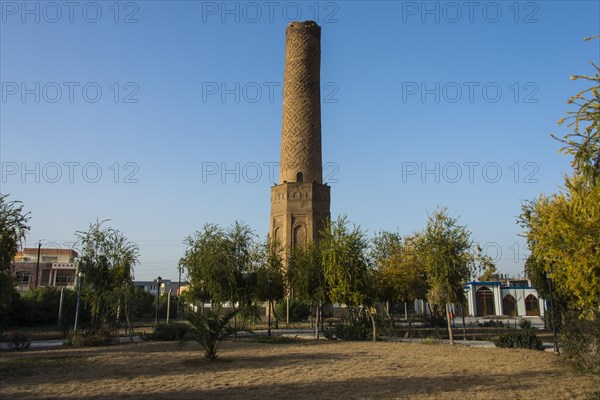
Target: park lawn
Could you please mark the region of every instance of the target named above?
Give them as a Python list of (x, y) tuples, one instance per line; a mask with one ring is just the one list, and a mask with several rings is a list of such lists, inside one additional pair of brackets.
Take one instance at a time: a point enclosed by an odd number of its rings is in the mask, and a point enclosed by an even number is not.
[(201, 347), (193, 342), (182, 346), (172, 342), (149, 342), (93, 348), (72, 348), (0, 353), (0, 397), (13, 399), (70, 398), (142, 399), (147, 398), (219, 399), (492, 399), (587, 399), (593, 393), (600, 391), (600, 377), (576, 371), (553, 353), (527, 350), (472, 348), (439, 344), (310, 341), (286, 343), (264, 343), (231, 340), (223, 343), (218, 361), (211, 363), (203, 361)]

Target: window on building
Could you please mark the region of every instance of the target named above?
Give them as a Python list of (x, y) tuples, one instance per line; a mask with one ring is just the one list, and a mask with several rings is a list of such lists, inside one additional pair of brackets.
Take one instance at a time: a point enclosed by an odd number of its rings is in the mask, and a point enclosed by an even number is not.
[(303, 174), (302, 172), (299, 172), (297, 173), (296, 182), (303, 182)]
[(45, 286), (49, 285), (50, 279), (50, 270), (48, 269), (42, 269), (40, 279), (38, 283), (39, 286)]
[(47, 263), (56, 262), (58, 261), (58, 257), (56, 256), (42, 256), (41, 258), (41, 262)]
[(29, 272), (24, 271), (20, 271), (16, 273), (16, 279), (18, 283), (18, 286), (21, 288), (29, 287), (30, 282), (31, 278), (31, 273)]
[(55, 285), (55, 286), (59, 287), (64, 286), (72, 286), (73, 282), (74, 274), (69, 272), (64, 272), (58, 271), (56, 276)]

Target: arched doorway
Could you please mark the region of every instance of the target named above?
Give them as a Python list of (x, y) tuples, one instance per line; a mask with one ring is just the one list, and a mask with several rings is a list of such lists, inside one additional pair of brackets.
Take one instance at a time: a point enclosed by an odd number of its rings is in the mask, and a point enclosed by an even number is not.
[(479, 316), (495, 315), (494, 299), (492, 291), (486, 287), (482, 287), (476, 290), (476, 301), (477, 311), (476, 315)]
[(525, 301), (526, 313), (527, 316), (540, 316), (539, 302), (537, 298), (537, 297), (532, 294), (531, 294), (526, 297)]
[(518, 315), (517, 304), (516, 299), (510, 294), (508, 294), (504, 297), (503, 302), (503, 314), (509, 316), (513, 317)]

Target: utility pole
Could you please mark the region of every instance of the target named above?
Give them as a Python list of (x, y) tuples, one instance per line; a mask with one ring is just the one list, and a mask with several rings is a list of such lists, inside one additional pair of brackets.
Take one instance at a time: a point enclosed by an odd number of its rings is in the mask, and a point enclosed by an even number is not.
[(181, 319), (180, 318), (180, 313), (181, 293), (181, 280), (182, 266), (178, 266), (179, 277), (178, 282), (177, 301), (177, 320)]
[(40, 256), (42, 243), (40, 239), (38, 246), (37, 258), (36, 269), (36, 275), (35, 288), (37, 288), (39, 283), (39, 274)]

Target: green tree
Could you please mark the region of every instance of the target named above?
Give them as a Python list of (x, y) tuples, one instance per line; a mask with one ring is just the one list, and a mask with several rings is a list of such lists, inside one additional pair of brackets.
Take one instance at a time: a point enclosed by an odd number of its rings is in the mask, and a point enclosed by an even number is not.
[(527, 273), (542, 295), (548, 298), (548, 277), (553, 283), (554, 310), (561, 315), (560, 329), (563, 348), (567, 357), (577, 364), (593, 371), (600, 371), (600, 341), (597, 333), (600, 329), (600, 253), (597, 248), (600, 241), (600, 140), (600, 68), (592, 62), (594, 76), (576, 75), (570, 79), (588, 81), (593, 85), (571, 97), (567, 103), (577, 106), (575, 110), (569, 110), (566, 117), (558, 121), (558, 125), (573, 129), (562, 138), (550, 135), (563, 144), (561, 153), (572, 157), (573, 172), (564, 178), (564, 189), (553, 195), (540, 195), (536, 200), (524, 202), (518, 222), (524, 229), (531, 254), (526, 263)]
[[(127, 301), (133, 285), (134, 267), (138, 263), (139, 250), (138, 246), (128, 241), (126, 237), (119, 231), (109, 227), (101, 227), (105, 221), (90, 224), (88, 231), (77, 231), (76, 235), (81, 248), (79, 258), (79, 268), (85, 275), (83, 287), (84, 291), (84, 301), (90, 306), (92, 317), (92, 323), (96, 325), (101, 322), (105, 322), (110, 315), (118, 317), (123, 308), (128, 309)], [(126, 316), (129, 321), (129, 315)]]
[[(369, 243), (363, 231), (357, 226), (351, 226), (346, 216), (341, 216), (336, 220), (327, 222), (320, 241), (321, 253), (325, 280), (329, 289), (329, 297), (332, 302), (345, 304), (348, 308), (351, 322), (354, 326), (358, 320), (359, 313), (362, 308), (371, 306), (374, 302), (374, 285), (372, 271), (369, 264), (367, 252)], [(376, 341), (376, 325), (372, 313), (367, 311), (373, 325), (373, 340)]]
[(24, 213), (22, 203), (18, 201), (8, 201), (8, 195), (0, 193), (0, 322), (5, 315), (11, 302), (12, 297), (15, 293), (14, 285), (14, 281), (11, 274), (11, 264), (17, 251), (29, 228), (28, 224), (30, 217), (29, 213)]
[(572, 76), (571, 80), (587, 80), (593, 85), (571, 97), (566, 103), (576, 105), (576, 110), (567, 112), (567, 116), (557, 123), (573, 130), (562, 138), (551, 135), (565, 145), (560, 149), (563, 154), (572, 156), (573, 173), (565, 177), (565, 190), (549, 196), (542, 195), (537, 199), (523, 204), (519, 222), (524, 229), (534, 261), (529, 271), (552, 278), (557, 296), (568, 301), (571, 307), (580, 310), (583, 317), (593, 320), (600, 316), (600, 254), (597, 247), (600, 242), (600, 185), (598, 179), (600, 175), (600, 68), (591, 62), (595, 72), (593, 76), (579, 75)]
[(225, 264), (225, 236), (223, 231), (218, 225), (212, 224), (205, 224), (202, 231), (196, 231), (193, 236), (188, 236), (185, 240), (187, 247), (183, 257), (181, 258), (180, 263), (187, 271), (190, 287), (185, 293), (187, 300), (192, 302), (201, 301), (215, 301), (228, 297), (222, 287), (225, 283), (224, 277), (219, 274), (223, 265)]
[(449, 308), (450, 304), (455, 303), (463, 304), (466, 300), (463, 288), (470, 278), (473, 272), (470, 233), (465, 227), (458, 224), (458, 220), (449, 216), (446, 208), (438, 208), (433, 214), (429, 216), (427, 226), (422, 234), (419, 249), (425, 268), (429, 285), (428, 299), (431, 303), (445, 308), (450, 344), (454, 344)]
[(191, 286), (195, 291), (206, 294), (214, 302), (220, 304), (230, 302), (235, 311), (239, 306), (247, 308), (252, 307), (257, 291), (258, 278), (256, 268), (258, 258), (255, 240), (256, 236), (249, 226), (242, 222), (235, 222), (227, 231), (214, 224), (206, 224), (202, 230), (187, 238), (186, 242), (188, 247), (180, 263), (187, 268)]
[(376, 268), (376, 285), (381, 299), (394, 303), (409, 302), (419, 298), (423, 299), (427, 296), (428, 286), (424, 265), (419, 252), (419, 242), (422, 237), (418, 234), (409, 235), (401, 239), (399, 235), (382, 232), (374, 238), (374, 261)]
[[(265, 241), (259, 245), (255, 252), (256, 256), (256, 263), (253, 269), (256, 274), (256, 282), (254, 298), (257, 302), (267, 302), (267, 313), (273, 313), (273, 303), (284, 299), (287, 285), (283, 262), (281, 245), (268, 236)], [(258, 304), (256, 307), (257, 314), (261, 315)]]
[(293, 288), (294, 294), (300, 300), (312, 303), (317, 302), (317, 306), (315, 330), (315, 337), (319, 338), (319, 327), (322, 311), (323, 304), (327, 299), (327, 285), (322, 262), (322, 257), (320, 248), (318, 242), (308, 242), (305, 247), (296, 247), (288, 257), (287, 275), (290, 286)]

